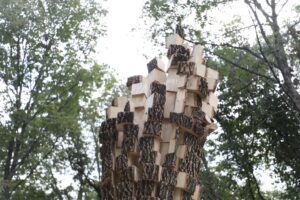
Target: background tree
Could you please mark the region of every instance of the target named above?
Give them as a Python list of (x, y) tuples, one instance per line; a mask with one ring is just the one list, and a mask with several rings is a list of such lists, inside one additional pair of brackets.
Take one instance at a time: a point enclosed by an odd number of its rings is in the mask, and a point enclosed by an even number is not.
[[(205, 185), (204, 199), (296, 199), (300, 196), (299, 185), (300, 181), (299, 172), (299, 135), (300, 131), (299, 122), (299, 60), (299, 31), (300, 17), (299, 6), (294, 5), (292, 1), (277, 1), (273, 0), (259, 1), (255, 0), (237, 1), (233, 0), (221, 1), (195, 0), (180, 1), (174, 0), (166, 1), (148, 0), (145, 5), (145, 18), (148, 23), (151, 36), (156, 38), (155, 42), (162, 43), (162, 38), (157, 35), (165, 35), (173, 31), (175, 25), (180, 21), (188, 30), (187, 39), (205, 45), (207, 60), (206, 64), (210, 67), (217, 68), (221, 73), (222, 81), (219, 87), (221, 101), (217, 120), (221, 126), (217, 139), (209, 142), (207, 155), (210, 160), (217, 164), (202, 173), (202, 180)], [(280, 180), (278, 184), (284, 184), (280, 191), (267, 192), (262, 190), (260, 173), (268, 171)], [(234, 14), (230, 22), (224, 21), (221, 13)], [(239, 14), (238, 9), (242, 10), (250, 15), (243, 18)], [(283, 14), (288, 12), (288, 16)]]
[[(113, 96), (112, 89), (116, 87), (116, 80), (107, 66), (96, 64), (91, 58), (98, 37), (105, 33), (100, 20), (107, 13), (98, 1), (92, 0), (81, 1), (74, 0), (0, 0), (0, 95), (1, 101), (0, 112), (1, 116), (0, 125), (0, 159), (1, 199), (74, 199), (74, 190), (78, 199), (93, 197), (96, 194), (91, 191), (89, 182), (100, 174), (92, 176), (90, 171), (92, 166), (100, 166), (93, 163), (91, 159), (96, 160), (98, 153), (89, 144), (90, 150), (84, 139), (91, 137), (96, 142), (97, 138), (95, 127), (101, 118), (100, 108)], [(65, 174), (74, 174), (78, 186), (60, 182), (58, 177)], [(81, 164), (86, 169), (79, 169), (76, 164), (79, 156)], [(94, 154), (82, 157), (82, 152)]]

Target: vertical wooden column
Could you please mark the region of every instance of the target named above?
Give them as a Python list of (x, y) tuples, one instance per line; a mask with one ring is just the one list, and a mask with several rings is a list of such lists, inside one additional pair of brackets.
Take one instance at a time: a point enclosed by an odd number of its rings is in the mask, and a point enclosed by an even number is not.
[(189, 46), (177, 33), (166, 37), (167, 56), (170, 62), (165, 66), (157, 56), (147, 64), (148, 73), (147, 77), (139, 76), (128, 77), (127, 86), (131, 93), (130, 97), (119, 97), (114, 100), (111, 107), (107, 108), (106, 113), (107, 119), (101, 124), (100, 135), (102, 166), (102, 199), (170, 199), (184, 200), (188, 199), (199, 200), (201, 195), (201, 188), (198, 177), (200, 171), (201, 157), (201, 151), (208, 135), (217, 128), (213, 122), (213, 118), (217, 111), (218, 99), (214, 93), (218, 80), (218, 72), (206, 66), (203, 61), (203, 47), (199, 45)]

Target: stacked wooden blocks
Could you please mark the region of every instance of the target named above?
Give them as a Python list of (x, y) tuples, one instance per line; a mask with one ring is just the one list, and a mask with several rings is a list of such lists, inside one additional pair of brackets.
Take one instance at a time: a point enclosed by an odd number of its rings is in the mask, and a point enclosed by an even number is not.
[(128, 78), (127, 86), (131, 92), (131, 97), (119, 97), (114, 100), (111, 107), (107, 108), (107, 120), (101, 124), (100, 135), (102, 166), (102, 199), (159, 199), (196, 200), (200, 199), (201, 188), (199, 184), (198, 175), (200, 170), (201, 152), (207, 137), (217, 126), (211, 121), (217, 111), (218, 99), (214, 93), (218, 79), (218, 72), (205, 66), (203, 62), (203, 46), (195, 45), (191, 48), (188, 44), (183, 44), (184, 40), (176, 33), (166, 38), (167, 55), (170, 60), (166, 70), (164, 64), (159, 58), (155, 58), (147, 64), (148, 77), (136, 76)]

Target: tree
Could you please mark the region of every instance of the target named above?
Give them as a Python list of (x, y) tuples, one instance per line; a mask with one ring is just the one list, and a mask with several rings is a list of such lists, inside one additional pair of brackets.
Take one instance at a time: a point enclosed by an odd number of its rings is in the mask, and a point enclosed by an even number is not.
[[(103, 103), (111, 97), (109, 90), (115, 87), (116, 80), (106, 66), (96, 64), (90, 57), (94, 50), (97, 38), (103, 34), (104, 30), (100, 20), (106, 12), (97, 1), (91, 0), (82, 1), (78, 0), (0, 0), (0, 54), (1, 108), (0, 133), (1, 141), (0, 162), (1, 194), (3, 199), (18, 199), (25, 196), (30, 199), (69, 198), (69, 186), (62, 190), (58, 187), (56, 174), (59, 169), (67, 166), (67, 150), (70, 146), (70, 141), (77, 139), (76, 145), (80, 146), (84, 130), (83, 125), (90, 120), (100, 120), (100, 115), (95, 115), (84, 118), (82, 111), (92, 105)], [(95, 96), (95, 91), (102, 92), (105, 96)], [(72, 149), (75, 153), (77, 149)]]
[[(297, 75), (299, 71), (299, 24), (299, 6), (293, 6), (292, 2), (269, 0), (264, 1), (248, 0), (242, 2), (233, 0), (221, 1), (195, 1), (191, 0), (185, 1), (164, 1), (148, 0), (144, 7), (146, 20), (150, 22), (150, 32), (154, 38), (161, 33), (170, 33), (179, 20), (189, 29), (186, 39), (201, 43), (206, 47), (207, 65), (216, 68), (221, 72), (222, 80), (219, 88), (221, 101), (217, 120), (223, 129), (215, 141), (210, 141), (210, 145), (217, 149), (208, 152), (209, 160), (215, 160), (215, 157), (222, 158), (216, 167), (212, 168), (211, 183), (204, 182), (206, 189), (216, 187), (221, 199), (264, 199), (271, 198), (290, 199), (296, 199), (299, 195), (299, 156), (299, 123), (299, 81)], [(216, 26), (210, 26), (210, 24), (217, 21), (218, 10), (232, 9), (236, 5), (246, 8), (245, 12), (249, 11), (249, 23), (244, 24), (241, 17), (234, 17), (230, 23), (224, 22), (218, 27), (224, 27), (218, 32)], [(283, 191), (276, 191), (269, 193), (262, 191), (260, 180), (257, 174), (258, 168), (271, 170), (273, 175), (280, 177), (280, 182), (285, 184)], [(292, 7), (294, 12), (289, 12), (289, 20), (284, 20), (283, 12), (286, 6)], [(208, 195), (204, 190), (204, 199), (216, 199), (210, 197), (211, 189)], [(187, 24), (195, 20), (195, 24)], [(155, 42), (163, 41), (159, 39)]]

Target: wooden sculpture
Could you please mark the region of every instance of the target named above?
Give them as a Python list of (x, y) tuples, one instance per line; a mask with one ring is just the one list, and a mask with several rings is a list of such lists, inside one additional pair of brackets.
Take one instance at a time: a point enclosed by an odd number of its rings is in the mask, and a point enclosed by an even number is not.
[(180, 33), (171, 35), (166, 38), (167, 55), (169, 62), (166, 70), (162, 61), (156, 57), (147, 64), (148, 76), (144, 77), (139, 75), (128, 78), (127, 86), (131, 93), (130, 97), (119, 97), (114, 100), (111, 107), (107, 108), (106, 113), (107, 119), (101, 124), (100, 135), (102, 166), (102, 190), (101, 199), (105, 200), (134, 199), (142, 199), (199, 200), (201, 191), (198, 179), (201, 159), (200, 155), (207, 136), (216, 129), (216, 125), (211, 122), (217, 111), (218, 99), (214, 93), (218, 80), (218, 72), (205, 66), (203, 62), (203, 47), (197, 44), (192, 47), (184, 43), (182, 30), (177, 28)]

